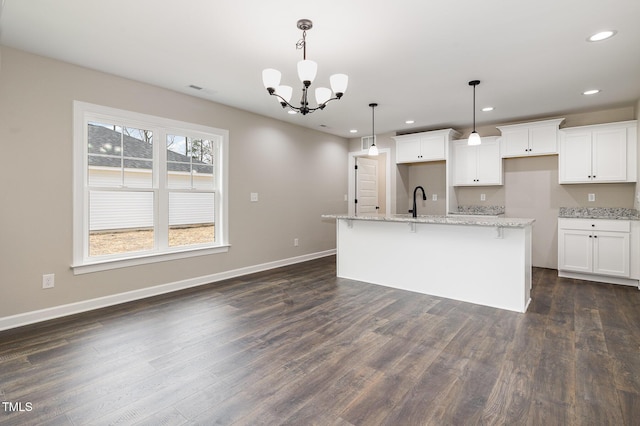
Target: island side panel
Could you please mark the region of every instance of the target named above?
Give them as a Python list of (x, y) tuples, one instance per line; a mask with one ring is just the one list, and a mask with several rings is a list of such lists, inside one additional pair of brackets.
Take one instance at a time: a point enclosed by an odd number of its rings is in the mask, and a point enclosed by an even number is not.
[(529, 302), (531, 282), (531, 270), (530, 249), (531, 239), (530, 226), (519, 228), (501, 228), (500, 234), (496, 227), (461, 225), (452, 225), (339, 219), (337, 229), (338, 238), (337, 257), (338, 276), (411, 291), (520, 312), (524, 312)]

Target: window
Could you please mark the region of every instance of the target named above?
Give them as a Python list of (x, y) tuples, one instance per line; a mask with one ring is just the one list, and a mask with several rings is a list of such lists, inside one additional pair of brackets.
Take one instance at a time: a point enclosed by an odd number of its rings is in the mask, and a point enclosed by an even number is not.
[(74, 102), (74, 272), (80, 273), (224, 251), (228, 250), (226, 213), (227, 161), (228, 131), (79, 102)]

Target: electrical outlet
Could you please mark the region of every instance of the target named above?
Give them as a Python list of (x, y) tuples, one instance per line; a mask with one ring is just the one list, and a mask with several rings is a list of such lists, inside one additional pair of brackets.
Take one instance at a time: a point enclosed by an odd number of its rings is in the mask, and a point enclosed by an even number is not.
[(346, 194), (344, 194), (344, 201), (348, 201), (348, 195)]
[(299, 246), (299, 240), (298, 238), (294, 238), (294, 246), (297, 247)]
[(437, 201), (438, 197), (437, 198), (437, 194), (432, 194), (432, 201)]
[(55, 275), (53, 274), (44, 274), (42, 277), (42, 288), (45, 289), (53, 288), (55, 285)]
[(589, 193), (588, 196), (588, 201), (591, 202), (595, 202), (595, 194), (593, 193)]
[(253, 202), (258, 202), (258, 193), (256, 193), (252, 192), (251, 194), (250, 192), (250, 201)]
[(482, 193), (481, 195), (480, 193), (480, 201), (486, 201), (486, 194)]

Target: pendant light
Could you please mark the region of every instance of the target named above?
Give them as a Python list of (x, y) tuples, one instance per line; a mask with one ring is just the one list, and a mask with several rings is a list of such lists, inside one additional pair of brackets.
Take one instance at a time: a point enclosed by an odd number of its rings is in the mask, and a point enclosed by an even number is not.
[(375, 129), (375, 113), (374, 115), (375, 108), (379, 105), (376, 103), (370, 103), (369, 105), (372, 109), (372, 143), (368, 151), (368, 155), (373, 156), (377, 156), (379, 152), (375, 142), (376, 142)]
[(476, 123), (475, 114), (476, 110), (475, 91), (476, 86), (480, 84), (480, 80), (471, 80), (468, 84), (473, 87), (473, 130), (469, 137), (468, 141), (468, 145), (481, 145), (481, 139), (479, 135), (476, 130)]

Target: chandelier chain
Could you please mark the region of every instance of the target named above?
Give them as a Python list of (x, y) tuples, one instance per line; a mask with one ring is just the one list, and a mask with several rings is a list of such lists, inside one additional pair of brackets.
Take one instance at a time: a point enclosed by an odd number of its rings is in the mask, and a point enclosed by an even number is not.
[(303, 38), (297, 41), (296, 45), (296, 49), (303, 49), (303, 59), (306, 60), (306, 31), (303, 31)]

